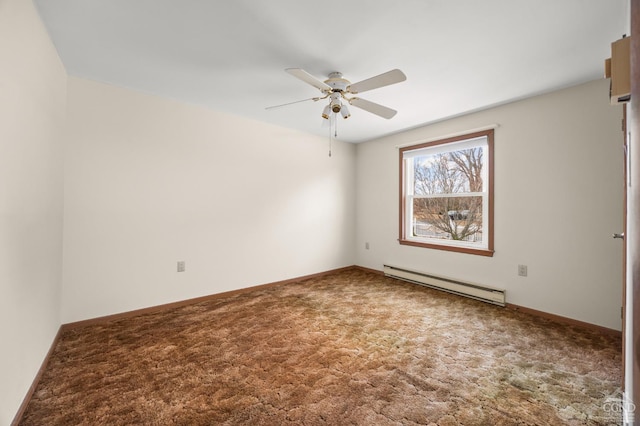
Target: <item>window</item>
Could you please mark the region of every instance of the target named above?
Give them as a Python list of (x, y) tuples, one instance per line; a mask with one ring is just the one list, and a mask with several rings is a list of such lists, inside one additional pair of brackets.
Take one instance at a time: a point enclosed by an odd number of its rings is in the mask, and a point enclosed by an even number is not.
[(400, 244), (432, 248), (488, 256), (493, 256), (493, 129), (470, 134), (402, 148), (400, 150)]

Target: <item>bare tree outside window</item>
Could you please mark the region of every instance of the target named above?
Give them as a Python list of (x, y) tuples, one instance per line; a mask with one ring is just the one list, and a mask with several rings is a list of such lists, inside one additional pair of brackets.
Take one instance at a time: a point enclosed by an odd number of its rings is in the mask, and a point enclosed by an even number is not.
[[(414, 223), (414, 236), (426, 236), (456, 240), (482, 241), (482, 196), (463, 196), (459, 197), (443, 196), (437, 196), (444, 194), (473, 193), (482, 192), (482, 186), (483, 148), (477, 147), (473, 148), (416, 158), (414, 162), (414, 203), (413, 207)], [(428, 198), (417, 198), (421, 196), (431, 196)]]

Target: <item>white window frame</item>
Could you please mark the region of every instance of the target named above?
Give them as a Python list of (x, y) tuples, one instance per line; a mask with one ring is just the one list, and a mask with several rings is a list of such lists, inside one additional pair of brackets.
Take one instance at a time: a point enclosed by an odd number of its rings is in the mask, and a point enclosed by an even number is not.
[[(485, 131), (477, 132), (406, 147), (400, 149), (400, 244), (439, 249), (493, 257), (494, 250), (493, 245), (493, 142), (494, 130), (490, 129)], [(482, 197), (482, 242), (461, 241), (413, 235), (413, 207), (415, 199), (426, 198), (467, 197), (478, 196)], [(414, 159), (423, 156), (429, 156), (471, 148), (482, 147), (483, 151), (483, 166), (482, 171), (483, 187), (481, 192), (470, 192), (418, 195), (414, 195)]]

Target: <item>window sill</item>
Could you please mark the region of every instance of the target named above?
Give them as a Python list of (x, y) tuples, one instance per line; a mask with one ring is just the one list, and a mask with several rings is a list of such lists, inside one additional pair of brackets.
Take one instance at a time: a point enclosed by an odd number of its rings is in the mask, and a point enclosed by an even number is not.
[(462, 247), (439, 244), (432, 244), (413, 241), (411, 240), (399, 239), (398, 242), (402, 245), (406, 245), (433, 249), (456, 252), (468, 254), (484, 256), (489, 257), (493, 257), (495, 251), (491, 249), (479, 249), (467, 247)]

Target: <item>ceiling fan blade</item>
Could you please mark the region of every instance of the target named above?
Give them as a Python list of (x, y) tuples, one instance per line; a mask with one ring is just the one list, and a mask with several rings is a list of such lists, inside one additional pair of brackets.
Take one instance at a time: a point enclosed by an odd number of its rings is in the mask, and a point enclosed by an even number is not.
[(390, 71), (350, 85), (347, 88), (347, 92), (354, 94), (359, 93), (393, 84), (401, 82), (406, 80), (406, 76), (400, 69), (395, 69)]
[(313, 76), (302, 69), (298, 68), (288, 68), (284, 70), (291, 75), (315, 87), (321, 91), (326, 93), (327, 92), (331, 92), (332, 87), (321, 81), (317, 79)]
[(365, 100), (360, 98), (353, 98), (348, 102), (352, 105), (359, 108), (379, 116), (386, 119), (390, 119), (396, 115), (397, 111), (389, 108), (370, 101)]
[(283, 104), (276, 105), (267, 107), (265, 109), (267, 110), (274, 109), (290, 105), (303, 102), (310, 101), (310, 100), (317, 101), (322, 98), (316, 97), (312, 97), (314, 98), (311, 98), (295, 101)]

